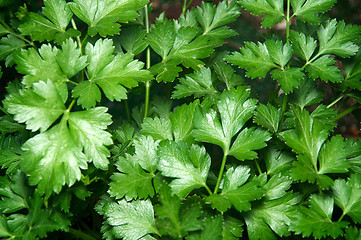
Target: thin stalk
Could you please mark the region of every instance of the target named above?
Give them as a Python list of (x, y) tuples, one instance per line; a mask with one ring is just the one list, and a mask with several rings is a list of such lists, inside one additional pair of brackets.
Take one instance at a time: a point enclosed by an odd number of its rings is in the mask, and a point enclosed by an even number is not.
[(129, 107), (128, 100), (126, 100), (124, 101), (126, 112), (126, 114), (128, 122), (131, 122), (131, 118), (130, 111)]
[(188, 8), (193, 1), (194, 0), (190, 0), (187, 5), (186, 8), (187, 10)]
[[(145, 104), (144, 113), (144, 117), (145, 119), (148, 115), (149, 104), (150, 92), (150, 81), (146, 81), (148, 82), (145, 82)], [(149, 25), (148, 7), (147, 5), (144, 7), (145, 11), (145, 18), (146, 32), (148, 33), (150, 32)], [(151, 65), (150, 51), (150, 47), (148, 45), (146, 52), (146, 69), (149, 69)]]
[(340, 222), (343, 218), (345, 216), (345, 212), (343, 212), (343, 213), (340, 217), (337, 222)]
[(72, 101), (69, 106), (67, 110), (67, 112), (70, 112), (76, 101), (75, 99), (73, 100)]
[(71, 228), (69, 228), (69, 233), (73, 235), (78, 238), (85, 240), (95, 240), (97, 239), (81, 231)]
[(343, 94), (340, 96), (335, 100), (327, 106), (327, 108), (331, 108), (333, 106), (338, 102), (345, 96)]
[(67, 82), (71, 83), (75, 85), (76, 85), (80, 84), (71, 80), (67, 79)]
[(209, 194), (210, 194), (211, 196), (212, 192), (206, 183), (204, 186)]
[(187, 0), (184, 0), (183, 2), (182, 11), (182, 15), (186, 15), (185, 14), (187, 7)]
[[(82, 43), (80, 39), (80, 36), (77, 36), (76, 38), (79, 46), (80, 48), (81, 50), (82, 48)], [(75, 22), (73, 18), (71, 20), (72, 27), (76, 30), (78, 30)]]
[(7, 115), (9, 115), (9, 114), (4, 108), (0, 106), (0, 110)]
[(259, 164), (257, 159), (255, 159), (255, 164), (260, 175), (262, 174), (262, 171)]
[(214, 194), (217, 194), (221, 181), (221, 179), (222, 179), (225, 166), (227, 157), (227, 154), (228, 156), (227, 152), (224, 152), (224, 155), (222, 161), (220, 170), (217, 181), (214, 191)]
[(287, 9), (286, 24), (286, 43), (289, 43), (289, 39), (290, 27), (290, 0), (287, 0)]
[(360, 105), (356, 104), (352, 106), (341, 113), (332, 120), (336, 121), (340, 119), (350, 113), (360, 107), (358, 106)]

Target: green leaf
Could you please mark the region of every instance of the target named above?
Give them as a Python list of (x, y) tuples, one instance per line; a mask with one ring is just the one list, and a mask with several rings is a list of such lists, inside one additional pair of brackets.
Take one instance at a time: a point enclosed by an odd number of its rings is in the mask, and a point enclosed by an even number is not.
[(334, 195), (336, 205), (340, 207), (343, 212), (342, 216), (347, 215), (351, 217), (353, 221), (357, 223), (361, 223), (361, 189), (360, 185), (354, 183), (353, 178), (359, 178), (355, 175), (351, 175), (351, 179), (347, 181), (340, 179), (335, 180), (334, 184), (332, 188), (333, 192), (333, 197)]
[(217, 195), (215, 194), (212, 195), (206, 200), (211, 202), (213, 207), (222, 212), (226, 211), (232, 205), (239, 211), (247, 211), (251, 209), (251, 205), (250, 202), (259, 199), (263, 196), (264, 191), (258, 187), (259, 183), (257, 181), (253, 181), (246, 183), (250, 175), (249, 173), (250, 169), (247, 167), (242, 166), (238, 166), (235, 170), (233, 167), (229, 168), (225, 174), (224, 179), (224, 186), (221, 193)]
[(347, 64), (344, 65), (345, 75), (345, 77), (344, 84), (349, 87), (353, 89), (361, 90), (361, 85), (360, 81), (361, 77), (361, 56), (360, 52), (359, 52), (356, 57), (352, 59), (351, 63)]
[[(169, 53), (173, 46), (177, 35), (176, 34), (173, 21), (166, 19), (164, 14), (163, 13), (160, 17), (155, 20), (155, 24), (151, 27), (151, 30), (149, 34), (147, 34), (147, 39), (151, 48), (164, 60)], [(189, 35), (194, 37), (194, 32)], [(179, 42), (178, 45), (180, 45)]]
[(239, 220), (235, 218), (229, 216), (225, 216), (223, 220), (223, 226), (222, 239), (231, 240), (236, 240), (242, 237), (243, 231), (243, 227), (242, 229), (243, 224), (242, 221)]
[(8, 59), (12, 56), (14, 52), (18, 49), (24, 48), (26, 45), (25, 43), (13, 35), (8, 34), (7, 36), (0, 39), (0, 60), (5, 60), (6, 58), (8, 63), (9, 61)]
[(240, 85), (244, 82), (243, 78), (239, 75), (235, 73), (234, 69), (229, 65), (222, 61), (216, 61), (213, 66), (219, 80), (225, 83), (228, 90), (229, 90), (232, 88), (234, 88)]
[(319, 23), (321, 19), (320, 18), (319, 13), (323, 13), (329, 10), (337, 1), (338, 0), (291, 0), (290, 2), (293, 9), (293, 15), (297, 16), (300, 20), (308, 22), (313, 24), (317, 24)]
[(26, 185), (26, 180), (25, 175), (18, 171), (14, 174), (16, 175), (5, 177), (5, 176), (0, 178), (0, 184), (1, 188), (0, 192), (1, 200), (0, 204), (0, 208), (3, 213), (13, 213), (22, 209), (29, 208), (27, 200), (30, 194), (30, 189)]
[(218, 27), (222, 26), (235, 21), (235, 20), (240, 14), (240, 10), (235, 0), (229, 3), (227, 1), (221, 1), (217, 6), (213, 4), (209, 3), (203, 2), (201, 6), (196, 9), (196, 15), (198, 22), (202, 25), (203, 29), (203, 33), (204, 35), (208, 34), (212, 34), (211, 31)]
[(78, 17), (88, 25), (88, 34), (93, 37), (98, 33), (100, 36), (104, 37), (108, 35), (112, 36), (120, 32), (120, 23), (125, 23), (129, 21), (133, 20), (138, 16), (137, 11), (143, 7), (148, 3), (148, 0), (124, 0), (126, 1), (114, 0), (109, 1), (103, 0), (74, 0), (74, 2), (69, 3), (71, 9), (77, 17)]
[(188, 75), (184, 78), (179, 78), (180, 84), (175, 85), (175, 90), (172, 95), (172, 98), (178, 99), (193, 95), (196, 98), (204, 97), (205, 96), (218, 93), (218, 91), (214, 88), (210, 69), (203, 66), (200, 70), (194, 73)]
[(174, 140), (178, 142), (179, 141), (189, 142), (189, 143), (193, 142), (193, 138), (191, 134), (191, 132), (193, 129), (193, 120), (195, 112), (196, 107), (199, 105), (199, 101), (194, 101), (188, 105), (184, 104), (176, 108), (172, 114), (170, 116), (174, 138)]
[(296, 88), (298, 88), (305, 76), (301, 68), (287, 68), (287, 69), (280, 70), (282, 69), (276, 69), (271, 72), (271, 75), (273, 79), (277, 80), (285, 94), (287, 94), (291, 92)]
[(360, 230), (356, 227), (348, 227), (345, 232), (346, 232), (345, 237), (346, 240), (360, 240), (361, 238), (361, 234)]
[(184, 237), (188, 231), (193, 231), (201, 229), (203, 224), (201, 220), (197, 220), (202, 216), (201, 207), (198, 203), (192, 203), (190, 204), (186, 201), (181, 202), (181, 199), (177, 196), (172, 194), (171, 190), (167, 183), (162, 181), (159, 186), (157, 191), (159, 195), (159, 200), (160, 204), (153, 206), (157, 217), (157, 221), (160, 231), (162, 235), (169, 235), (175, 237)]
[(285, 151), (278, 151), (274, 148), (269, 148), (271, 149), (268, 149), (264, 157), (264, 159), (266, 163), (267, 171), (267, 175), (271, 176), (280, 173), (283, 175), (287, 175), (290, 170), (295, 159), (295, 157), (291, 154)]
[(88, 64), (87, 68), (89, 79), (88, 83), (82, 83), (76, 86), (73, 90), (73, 97), (78, 97), (78, 104), (81, 104), (85, 108), (89, 108), (95, 106), (95, 104), (100, 98), (99, 87), (102, 89), (106, 97), (111, 101), (115, 100), (119, 101), (127, 98), (127, 92), (124, 87), (130, 88), (138, 86), (138, 82), (153, 79), (148, 70), (141, 70), (144, 64), (137, 60), (133, 60), (133, 55), (129, 53), (125, 54), (120, 53), (115, 56), (113, 55), (114, 49), (112, 40), (106, 39), (104, 40), (100, 39), (93, 45), (89, 43), (87, 44), (85, 52), (88, 57)]
[(30, 35), (33, 40), (42, 42), (45, 40), (50, 41), (54, 40), (55, 42), (59, 44), (69, 37), (75, 37), (81, 34), (76, 29), (72, 29), (66, 30), (66, 29), (71, 19), (73, 14), (65, 0), (44, 0), (43, 14), (49, 19), (35, 13), (31, 12), (25, 18), (24, 23), (19, 26), (19, 30), (25, 35)]
[[(246, 213), (245, 219), (249, 236), (253, 239), (263, 239), (265, 235), (269, 239), (276, 239), (275, 233), (279, 236), (290, 236), (289, 227), (291, 221), (290, 218), (294, 213), (294, 205), (300, 202), (300, 197), (287, 191), (291, 186), (292, 180), (287, 177), (276, 174), (262, 187), (265, 189), (265, 198), (260, 203), (253, 206), (250, 212)], [(262, 228), (262, 232), (258, 230)]]
[(298, 106), (303, 109), (304, 107), (312, 105), (321, 102), (323, 99), (323, 92), (316, 88), (315, 82), (310, 79), (306, 78), (305, 78), (301, 85), (296, 89), (293, 92), (290, 96), (290, 102)]
[(292, 42), (292, 47), (296, 55), (308, 62), (313, 54), (317, 46), (317, 41), (312, 38), (311, 36), (307, 36), (303, 33), (296, 32), (294, 31), (290, 31), (290, 39)]
[(154, 141), (152, 137), (150, 136), (147, 137), (143, 135), (142, 135), (135, 139), (133, 143), (135, 148), (135, 152), (134, 159), (141, 167), (149, 172), (153, 173), (156, 171), (158, 163), (157, 151), (159, 143), (159, 139), (158, 141)]
[(347, 159), (349, 152), (348, 146), (347, 142), (344, 142), (343, 137), (338, 135), (332, 137), (329, 141), (325, 142), (319, 154), (319, 169), (318, 174), (337, 173), (344, 173), (348, 171), (350, 164)]
[(220, 99), (217, 104), (222, 125), (219, 120), (217, 112), (211, 109), (206, 112), (203, 110), (196, 110), (194, 121), (195, 128), (192, 133), (196, 140), (215, 144), (221, 146), (224, 151), (228, 151), (230, 147), (232, 138), (237, 134), (244, 125), (252, 116), (253, 111), (256, 107), (256, 99), (247, 99), (250, 93), (246, 87), (238, 87), (237, 89), (225, 90), (221, 95)]
[(25, 90), (20, 90), (19, 94), (13, 95), (15, 94), (8, 95), (4, 101), (4, 105), (8, 112), (15, 115), (14, 119), (18, 122), (25, 123), (27, 129), (34, 131), (40, 130), (42, 132), (46, 131), (65, 111), (64, 101), (61, 98), (58, 91), (54, 85), (51, 81), (43, 82), (41, 81), (33, 84), (33, 89), (29, 88)]
[(22, 83), (28, 87), (31, 87), (33, 83), (41, 81), (51, 80), (58, 89), (60, 95), (63, 101), (67, 101), (66, 100), (68, 96), (68, 91), (66, 87), (63, 83), (67, 81), (67, 77), (62, 71), (56, 60), (56, 56), (59, 50), (55, 47), (52, 47), (50, 44), (46, 45), (43, 44), (39, 50), (38, 48), (38, 52), (33, 48), (26, 49), (22, 49), (14, 54), (14, 62), (17, 64), (16, 69), (18, 73), (26, 75), (23, 78)]
[(232, 145), (231, 149), (230, 149), (228, 154), (233, 156), (239, 160), (253, 159), (258, 157), (257, 153), (253, 150), (258, 150), (264, 148), (266, 145), (266, 141), (267, 141), (271, 139), (271, 135), (269, 132), (251, 127), (253, 128), (246, 128), (241, 131)]
[(109, 191), (110, 196), (120, 199), (124, 197), (128, 201), (139, 198), (143, 199), (149, 197), (147, 196), (154, 197), (154, 189), (152, 183), (153, 175), (144, 171), (139, 164), (136, 157), (126, 154), (126, 156), (119, 159), (116, 164), (117, 168), (121, 173), (115, 172), (111, 177), (112, 182), (108, 185), (110, 186)]
[(302, 206), (298, 206), (298, 213), (292, 216), (292, 219), (290, 227), (293, 232), (294, 230), (296, 234), (302, 234), (303, 237), (308, 237), (312, 234), (315, 238), (319, 239), (323, 237), (330, 236), (334, 238), (344, 235), (343, 229), (350, 223), (342, 221), (334, 222), (332, 220), (332, 216), (334, 208), (334, 198), (324, 195), (312, 195), (309, 200), (309, 208)]
[(211, 160), (204, 147), (200, 147), (196, 145), (192, 145), (190, 146), (182, 142), (174, 142), (168, 141), (160, 144), (158, 153), (159, 161), (158, 168), (164, 176), (175, 178), (170, 184), (172, 191), (181, 197), (184, 197), (190, 193), (193, 189), (201, 187), (206, 187), (206, 180), (207, 178)]
[(52, 191), (59, 193), (63, 185), (72, 185), (81, 178), (81, 173), (80, 169), (87, 169), (87, 162), (93, 162), (97, 168), (105, 169), (107, 168), (109, 152), (104, 145), (111, 145), (112, 141), (109, 133), (103, 130), (111, 123), (110, 115), (105, 113), (106, 108), (100, 107), (85, 111), (70, 113), (62, 118), (61, 122), (45, 132), (39, 134), (29, 139), (22, 147), (25, 152), (23, 156), (23, 160), (21, 165), (23, 171), (30, 175), (29, 182), (32, 186), (38, 184), (38, 191), (47, 198), (51, 195)]
[(152, 74), (157, 75), (156, 77), (156, 81), (159, 82), (173, 82), (179, 75), (179, 71), (180, 73), (183, 69), (181, 67), (177, 66), (181, 61), (177, 59), (175, 59), (168, 61), (159, 63), (154, 65), (149, 69), (152, 73)]
[(209, 240), (207, 239), (221, 240), (222, 238), (222, 215), (217, 215), (219, 216), (209, 216), (205, 218), (204, 223), (204, 228), (201, 233), (197, 234), (193, 234), (188, 237), (187, 239), (194, 240)]
[(103, 107), (97, 107), (85, 111), (75, 112), (70, 113), (68, 121), (69, 127), (70, 132), (74, 138), (82, 148), (85, 154), (89, 161), (93, 162), (96, 168), (106, 170), (109, 162), (107, 158), (110, 156), (109, 150), (105, 146), (111, 145), (113, 143), (110, 134), (106, 130), (107, 126), (112, 123), (110, 114), (106, 114), (107, 108)]
[(322, 146), (326, 140), (329, 134), (329, 130), (324, 128), (318, 121), (311, 117), (307, 110), (292, 106), (291, 110), (295, 116), (295, 129), (290, 130), (280, 133), (280, 136), (284, 139), (286, 144), (292, 148), (297, 154), (303, 155), (302, 159), (307, 166), (312, 166), (317, 172), (318, 166), (318, 156)]
[(62, 71), (69, 79), (72, 77), (81, 70), (87, 66), (87, 57), (85, 56), (81, 56), (81, 50), (75, 41), (70, 38), (70, 39), (65, 40), (63, 44), (62, 45), (62, 49), (58, 51), (57, 56), (56, 54), (56, 59)]
[(324, 81), (327, 82), (329, 81), (334, 82), (341, 82), (343, 79), (342, 73), (338, 67), (334, 66), (335, 62), (336, 61), (329, 56), (330, 55), (325, 55), (310, 63), (306, 66), (306, 71), (308, 72), (310, 77), (315, 80), (315, 79), (319, 78)]
[(137, 55), (144, 51), (148, 44), (145, 38), (146, 36), (146, 30), (138, 26), (129, 26), (131, 27), (122, 28), (122, 30), (119, 37), (122, 47), (129, 53), (134, 54), (132, 55)]
[(172, 127), (171, 122), (170, 120), (166, 118), (161, 118), (156, 117), (152, 118), (145, 118), (142, 124), (141, 132), (142, 134), (151, 136), (155, 140), (165, 140), (163, 139), (173, 140), (172, 131)]
[(269, 103), (267, 105), (259, 104), (255, 112), (253, 121), (259, 125), (266, 128), (272, 132), (274, 133), (278, 132), (279, 125), (282, 117), (282, 110), (275, 107)]
[(284, 68), (291, 58), (293, 54), (292, 46), (288, 43), (284, 44), (283, 43), (282, 41), (272, 40), (267, 40), (265, 43), (269, 52), (270, 56), (274, 62), (282, 68)]
[(361, 31), (361, 27), (356, 25), (354, 26), (350, 25), (346, 25), (344, 21), (336, 22), (338, 20), (334, 19), (326, 22), (325, 26), (321, 26), (317, 32), (319, 40), (319, 54), (333, 54), (337, 55), (341, 57), (349, 57), (356, 54), (359, 48), (357, 44), (353, 43), (360, 38), (359, 36)]
[(226, 57), (225, 60), (230, 63), (238, 66), (247, 70), (246, 76), (250, 78), (261, 78), (265, 77), (270, 70), (277, 67), (272, 58), (267, 48), (267, 45), (259, 42), (257, 46), (254, 42), (245, 42), (245, 47), (241, 48), (239, 52), (233, 52), (233, 54)]
[(146, 240), (155, 239), (149, 234), (158, 234), (159, 236), (158, 230), (155, 224), (154, 214), (153, 207), (150, 200), (135, 200), (128, 202), (125, 200), (121, 200), (117, 202), (110, 202), (105, 204), (104, 209), (104, 214), (106, 218), (106, 222), (112, 227), (112, 232), (116, 238), (121, 238), (125, 240), (138, 239), (142, 239)]
[(240, 3), (242, 7), (256, 15), (266, 15), (263, 17), (262, 26), (264, 28), (268, 28), (273, 26), (277, 23), (281, 22), (281, 20), (285, 17), (284, 12), (284, 4), (283, 0), (240, 0), (239, 3)]

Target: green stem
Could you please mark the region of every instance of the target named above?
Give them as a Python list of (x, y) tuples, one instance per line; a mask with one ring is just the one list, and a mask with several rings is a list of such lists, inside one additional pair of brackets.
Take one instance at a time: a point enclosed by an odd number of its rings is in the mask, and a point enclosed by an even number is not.
[(186, 8), (187, 9), (188, 9), (190, 5), (193, 1), (194, 0), (190, 0), (187, 5)]
[(204, 186), (209, 194), (210, 194), (211, 196), (212, 192), (206, 183), (205, 185), (204, 183)]
[(126, 114), (128, 122), (131, 122), (131, 116), (129, 107), (128, 100), (126, 100), (124, 101), (126, 112)]
[[(150, 81), (146, 81), (148, 82), (145, 82), (145, 104), (144, 113), (144, 117), (145, 119), (148, 115), (149, 104), (150, 92)], [(149, 25), (148, 7), (146, 4), (145, 9), (145, 18), (146, 32), (148, 33), (150, 32)], [(150, 47), (148, 45), (146, 53), (146, 69), (149, 69), (151, 65), (150, 51)]]
[[(79, 46), (80, 48), (81, 50), (82, 48), (82, 43), (80, 39), (80, 36), (77, 36), (76, 38)], [(78, 30), (75, 22), (73, 18), (71, 20), (72, 27), (76, 30)]]
[(287, 9), (286, 24), (286, 43), (289, 43), (289, 39), (290, 27), (290, 0), (287, 0)]
[(187, 7), (187, 0), (184, 0), (183, 2), (182, 11), (182, 15), (186, 15), (185, 14)]
[(327, 106), (327, 108), (331, 108), (333, 106), (338, 102), (345, 96), (343, 94), (340, 96), (335, 100)]
[(69, 228), (69, 233), (70, 233), (76, 237), (84, 240), (95, 240), (97, 239), (81, 231), (71, 228)]
[(0, 110), (7, 115), (9, 115), (9, 114), (4, 108), (0, 106)]
[(76, 101), (77, 100), (73, 99), (69, 106), (67, 110), (67, 112), (70, 112)]
[(261, 176), (262, 172), (262, 171), (259, 164), (257, 159), (255, 159), (255, 163), (258, 171)]
[(67, 79), (67, 82), (71, 83), (75, 85), (76, 85), (80, 84), (71, 80)]
[(217, 194), (221, 181), (221, 179), (222, 179), (225, 166), (228, 153), (226, 152), (224, 152), (224, 155), (222, 161), (220, 170), (217, 181), (214, 191), (214, 194)]
[(340, 119), (346, 115), (350, 113), (360, 107), (358, 106), (360, 105), (356, 104), (352, 106), (341, 113), (332, 120), (336, 121)]
[(340, 217), (337, 222), (340, 222), (343, 218), (345, 216), (345, 212), (343, 212), (343, 213)]
[(0, 24), (1, 24), (5, 27), (9, 34), (11, 34), (22, 40), (27, 43), (33, 47), (35, 47), (35, 44), (31, 41), (27, 39), (21, 35), (16, 33), (12, 28), (1, 19), (0, 20)]

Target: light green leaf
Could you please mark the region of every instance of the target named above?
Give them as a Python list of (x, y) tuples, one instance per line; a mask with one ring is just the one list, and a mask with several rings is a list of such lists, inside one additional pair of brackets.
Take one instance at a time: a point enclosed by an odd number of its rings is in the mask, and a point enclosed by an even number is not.
[(340, 207), (343, 211), (342, 216), (347, 215), (351, 217), (354, 222), (361, 223), (361, 187), (357, 184), (355, 184), (352, 178), (358, 178), (358, 175), (351, 175), (351, 179), (347, 181), (340, 179), (335, 180), (334, 184), (332, 188), (333, 192), (333, 196), (335, 197), (335, 201), (336, 205)]
[(180, 64), (181, 60), (174, 59), (169, 61), (163, 62), (161, 62), (152, 66), (149, 70), (150, 70), (152, 74), (157, 75), (156, 77), (156, 81), (159, 82), (173, 82), (179, 75), (179, 71), (180, 73), (183, 69), (177, 65)]
[(217, 74), (218, 79), (226, 84), (227, 90), (229, 90), (232, 88), (234, 88), (240, 85), (244, 82), (244, 80), (240, 75), (236, 74), (233, 68), (229, 65), (222, 61), (216, 61), (213, 66), (216, 74)]
[(70, 131), (74, 139), (84, 150), (84, 152), (89, 161), (93, 162), (96, 168), (106, 170), (109, 162), (107, 158), (110, 156), (109, 150), (105, 146), (113, 144), (110, 133), (106, 131), (107, 126), (112, 123), (111, 119), (111, 115), (106, 113), (107, 108), (103, 107), (98, 107), (83, 111), (77, 112), (73, 112), (69, 114), (68, 122)]
[(156, 170), (158, 163), (157, 149), (160, 141), (159, 140), (155, 141), (153, 139), (151, 136), (146, 136), (142, 135), (135, 139), (134, 140), (133, 144), (135, 148), (135, 155), (133, 155), (134, 160), (138, 163), (141, 167), (149, 172), (154, 173)]
[(270, 40), (272, 39), (268, 40), (265, 43), (269, 52), (270, 56), (274, 62), (274, 63), (278, 64), (281, 68), (284, 68), (291, 58), (293, 54), (293, 51), (291, 45), (287, 43), (285, 44), (284, 45), (282, 41)]
[(225, 1), (220, 2), (217, 6), (213, 4), (209, 3), (203, 2), (201, 6), (196, 9), (196, 14), (198, 22), (202, 25), (204, 31), (203, 34), (205, 35), (207, 34), (216, 28), (229, 23), (233, 22), (240, 14), (240, 10), (235, 0), (231, 2)]
[(193, 129), (193, 120), (195, 112), (196, 107), (199, 105), (199, 101), (195, 101), (187, 105), (185, 104), (180, 106), (176, 108), (172, 114), (170, 115), (170, 119), (172, 124), (172, 128), (175, 142), (176, 141), (193, 142), (193, 138), (191, 134), (191, 132)]
[(253, 14), (258, 15), (266, 15), (264, 16), (263, 16), (262, 27), (264, 28), (268, 28), (273, 26), (277, 23), (281, 22), (281, 20), (285, 17), (284, 12), (284, 4), (283, 0), (240, 0), (239, 2), (247, 11), (251, 11)]
[(323, 13), (329, 10), (337, 1), (338, 0), (292, 0), (290, 1), (293, 11), (293, 15), (297, 16), (300, 20), (315, 24), (319, 23), (321, 19), (320, 18), (319, 13)]
[(315, 82), (308, 78), (305, 78), (302, 83), (298, 88), (294, 90), (292, 94), (290, 94), (290, 102), (298, 106), (303, 109), (304, 107), (312, 105), (321, 102), (323, 99), (323, 91), (321, 91), (316, 87)]
[(200, 147), (197, 145), (192, 145), (190, 146), (182, 142), (172, 142), (168, 141), (160, 144), (158, 153), (159, 161), (158, 168), (164, 176), (175, 178), (170, 184), (172, 191), (181, 197), (184, 197), (190, 193), (193, 189), (201, 187), (206, 187), (206, 180), (210, 166), (211, 160), (204, 147)]
[(315, 80), (315, 79), (319, 78), (324, 81), (327, 82), (329, 81), (334, 82), (341, 82), (343, 79), (342, 73), (338, 67), (334, 66), (335, 62), (336, 61), (329, 56), (330, 55), (325, 55), (310, 63), (306, 66), (306, 71), (308, 72), (310, 77)]
[(33, 40), (42, 42), (45, 40), (50, 41), (54, 40), (56, 43), (60, 44), (66, 39), (70, 37), (75, 37), (81, 34), (80, 32), (74, 29), (65, 30), (67, 27), (71, 19), (73, 14), (65, 0), (46, 0), (44, 2), (43, 13), (47, 18), (44, 17), (35, 13), (31, 12), (25, 18), (24, 23), (19, 26), (19, 30), (25, 35), (30, 35)]
[(96, 105), (96, 102), (99, 102), (101, 99), (101, 92), (99, 88), (95, 83), (88, 81), (83, 81), (74, 88), (72, 92), (72, 96), (79, 99), (77, 99), (77, 103), (78, 105), (82, 105), (82, 107), (88, 109)]
[[(294, 207), (300, 200), (298, 197), (290, 193), (288, 193), (280, 198), (274, 200), (268, 201), (262, 201), (262, 203), (256, 207), (252, 208), (250, 212), (246, 213), (245, 218), (246, 226), (247, 224), (248, 236), (252, 239), (277, 239), (277, 235), (281, 237), (290, 235), (289, 226), (291, 222), (290, 218), (294, 215), (293, 211)], [(278, 178), (277, 176), (274, 177)]]
[(253, 121), (259, 125), (266, 128), (272, 132), (274, 133), (278, 132), (279, 125), (282, 117), (282, 110), (279, 108), (274, 107), (274, 106), (269, 103), (267, 105), (259, 104), (255, 112)]
[(266, 44), (260, 43), (256, 44), (252, 42), (245, 42), (245, 47), (241, 48), (239, 52), (233, 52), (233, 54), (226, 57), (225, 60), (230, 63), (238, 66), (247, 70), (246, 76), (250, 78), (261, 78), (265, 77), (270, 70), (277, 67), (268, 50)]
[(361, 31), (361, 27), (356, 25), (354, 26), (350, 25), (346, 25), (344, 21), (336, 22), (338, 20), (334, 19), (326, 22), (325, 26), (321, 26), (317, 32), (319, 40), (319, 54), (333, 54), (337, 55), (341, 57), (349, 57), (356, 54), (359, 48), (355, 42), (360, 38), (359, 36)]
[(198, 109), (195, 114), (194, 122), (195, 128), (192, 133), (197, 140), (212, 143), (221, 146), (225, 152), (230, 148), (232, 138), (237, 134), (244, 125), (252, 116), (253, 111), (256, 107), (256, 99), (247, 99), (250, 93), (246, 87), (239, 87), (236, 89), (226, 90), (222, 93), (217, 105), (222, 124), (219, 121), (217, 112), (211, 109), (206, 112), (206, 111)]
[(338, 135), (332, 137), (329, 141), (325, 142), (319, 154), (319, 169), (318, 174), (336, 173), (344, 173), (348, 171), (350, 164), (347, 159), (349, 153), (348, 144), (344, 140), (342, 136)]
[(315, 238), (319, 239), (323, 237), (330, 236), (333, 238), (344, 235), (343, 229), (350, 223), (342, 221), (334, 222), (332, 220), (332, 216), (334, 208), (334, 199), (326, 195), (312, 195), (309, 200), (310, 207), (308, 208), (301, 206), (298, 207), (298, 213), (291, 216), (292, 221), (290, 227), (293, 232), (294, 230), (296, 234), (302, 234), (303, 237), (308, 237), (312, 234)]
[(277, 80), (285, 94), (287, 94), (291, 92), (296, 88), (298, 88), (305, 76), (305, 74), (303, 73), (301, 68), (287, 68), (282, 70), (280, 69), (276, 69), (271, 72), (271, 75), (273, 79)]
[(291, 154), (285, 151), (278, 151), (274, 148), (269, 148), (266, 153), (264, 157), (266, 164), (267, 171), (267, 175), (271, 176), (280, 173), (283, 175), (288, 175), (289, 172), (292, 167), (292, 163), (295, 161), (295, 157)]
[(18, 49), (24, 48), (26, 45), (25, 43), (13, 35), (10, 35), (10, 34), (5, 37), (2, 37), (0, 40), (0, 60), (4, 60), (8, 58)]
[[(152, 49), (164, 60), (169, 53), (173, 46), (176, 38), (176, 34), (174, 26), (174, 22), (165, 18), (164, 14), (163, 13), (160, 17), (155, 20), (155, 24), (151, 27), (151, 32), (147, 35), (147, 39)], [(192, 35), (194, 34), (189, 34)]]
[(175, 86), (176, 91), (173, 91), (172, 98), (178, 99), (193, 95), (197, 98), (203, 97), (209, 95), (218, 93), (218, 91), (214, 88), (210, 69), (203, 66), (200, 70), (194, 73), (186, 75), (185, 79), (184, 77), (179, 79), (180, 83)]
[(141, 132), (142, 134), (152, 136), (154, 140), (165, 140), (163, 139), (173, 140), (172, 131), (172, 127), (171, 122), (170, 120), (166, 118), (161, 118), (156, 117), (152, 118), (145, 118), (142, 124)]
[(290, 39), (292, 42), (292, 47), (296, 55), (300, 57), (308, 62), (313, 54), (317, 46), (317, 41), (312, 38), (311, 36), (307, 36), (303, 33), (299, 33), (294, 31), (290, 31)]
[(264, 148), (266, 145), (266, 141), (270, 140), (271, 139), (271, 135), (269, 132), (251, 127), (253, 128), (246, 128), (244, 129), (238, 134), (236, 139), (232, 145), (231, 149), (230, 149), (228, 154), (233, 156), (239, 160), (253, 159), (258, 157), (257, 153), (253, 150), (258, 150)]
[(129, 53), (134, 54), (132, 55), (137, 55), (144, 51), (148, 44), (145, 38), (146, 36), (146, 30), (142, 28), (139, 26), (130, 26), (125, 28), (124, 29), (123, 27), (119, 37), (122, 47)]
[(159, 200), (160, 204), (153, 206), (157, 217), (157, 221), (160, 231), (162, 235), (169, 235), (175, 237), (185, 236), (188, 231), (192, 231), (201, 230), (203, 223), (200, 218), (202, 214), (202, 208), (200, 202), (194, 202), (191, 198), (183, 201), (177, 196), (172, 194), (171, 190), (168, 184), (161, 180), (157, 191), (159, 195)]
[(126, 154), (126, 156), (119, 159), (116, 164), (117, 168), (121, 173), (115, 172), (111, 177), (112, 182), (108, 185), (110, 186), (109, 191), (110, 196), (120, 199), (124, 197), (128, 201), (139, 198), (142, 199), (149, 197), (147, 196), (154, 197), (154, 189), (152, 183), (153, 175), (144, 171), (140, 166), (138, 160), (133, 156)]
[(61, 98), (58, 91), (54, 85), (51, 81), (45, 82), (41, 81), (33, 84), (33, 89), (29, 88), (24, 90), (20, 90), (19, 94), (14, 94), (8, 95), (4, 101), (4, 106), (8, 112), (14, 115), (14, 119), (18, 122), (26, 124), (26, 128), (35, 132), (40, 129), (41, 133), (45, 131), (64, 113), (66, 109), (64, 105), (65, 100), (64, 102)]
[(152, 203), (148, 200), (134, 200), (128, 203), (125, 199), (117, 202), (110, 202), (105, 204), (104, 209), (104, 214), (106, 218), (106, 222), (111, 226), (112, 232), (116, 238), (121, 238), (125, 240), (140, 239), (148, 240), (155, 239), (149, 234), (158, 234), (159, 236), (158, 230), (155, 224), (154, 213)]
[(56, 59), (62, 71), (69, 79), (72, 77), (81, 70), (87, 66), (87, 57), (85, 56), (81, 56), (81, 50), (78, 46), (76, 42), (70, 38), (70, 39), (65, 40), (65, 41), (62, 45), (62, 49), (58, 51), (57, 56), (56, 54)]
[(88, 30), (88, 34), (93, 37), (98, 33), (100, 36), (104, 37), (108, 35), (112, 36), (120, 32), (120, 23), (125, 23), (129, 21), (133, 20), (138, 16), (137, 11), (143, 7), (148, 3), (148, 0), (109, 0), (111, 1), (103, 0), (74, 0), (74, 2), (69, 3), (70, 7), (74, 14), (87, 24), (89, 25)]

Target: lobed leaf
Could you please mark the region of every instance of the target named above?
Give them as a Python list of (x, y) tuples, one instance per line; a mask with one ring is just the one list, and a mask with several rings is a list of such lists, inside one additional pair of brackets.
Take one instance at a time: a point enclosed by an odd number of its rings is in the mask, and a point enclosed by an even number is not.
[(321, 21), (320, 14), (318, 13), (323, 13), (329, 10), (337, 1), (338, 0), (292, 0), (290, 1), (293, 11), (293, 15), (297, 16), (300, 20), (308, 22), (313, 24), (317, 24)]

